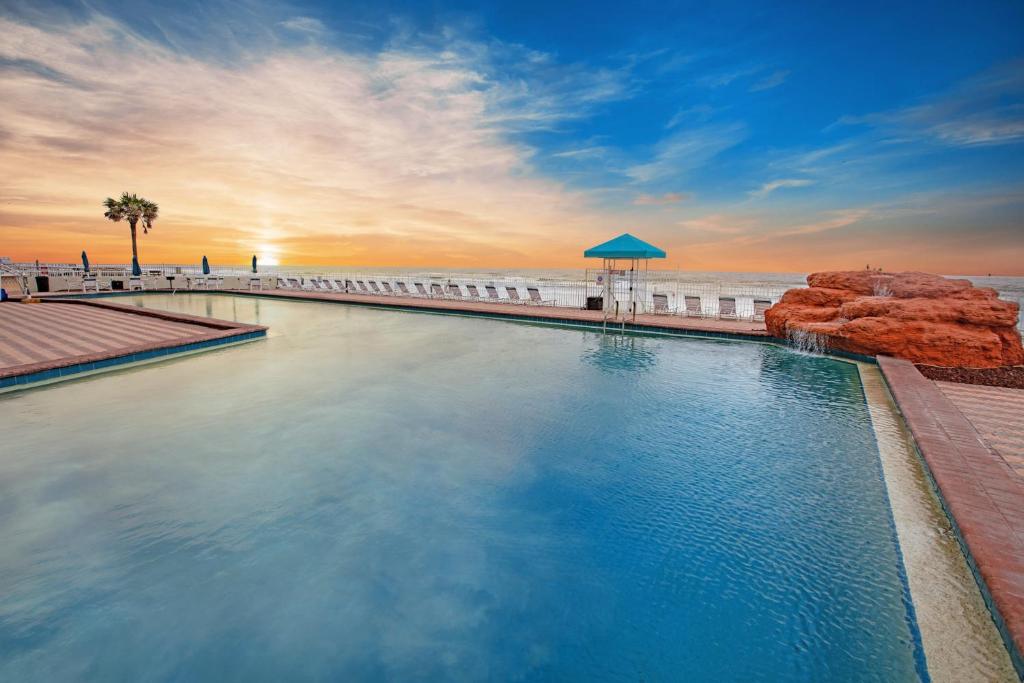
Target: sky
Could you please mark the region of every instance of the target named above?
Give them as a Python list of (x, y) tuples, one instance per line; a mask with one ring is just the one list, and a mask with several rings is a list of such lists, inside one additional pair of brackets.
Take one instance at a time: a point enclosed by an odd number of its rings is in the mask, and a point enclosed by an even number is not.
[(94, 263), (130, 261), (128, 227), (103, 219), (102, 200), (129, 190), (160, 204), (155, 230), (139, 238), (141, 262), (243, 264), (255, 253), (266, 264), (491, 268), (583, 268), (582, 250), (628, 230), (668, 251), (663, 267), (690, 270), (800, 272), (866, 266), (960, 274), (1024, 275), (1024, 2), (835, 3), (678, 2), (276, 2), (265, 0), (90, 2), (0, 0), (0, 257), (72, 263), (85, 248)]

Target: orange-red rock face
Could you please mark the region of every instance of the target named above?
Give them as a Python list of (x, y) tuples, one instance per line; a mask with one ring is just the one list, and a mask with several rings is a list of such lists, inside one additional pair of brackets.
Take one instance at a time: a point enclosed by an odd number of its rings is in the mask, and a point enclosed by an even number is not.
[(999, 300), (994, 289), (974, 287), (968, 280), (954, 280), (924, 273), (880, 273), (872, 271), (817, 272), (807, 277), (809, 288), (789, 290), (765, 315), (769, 332), (784, 339), (802, 331), (819, 334), (830, 348), (866, 355), (884, 354), (908, 359), (916, 363), (949, 367), (986, 368), (1024, 364), (1024, 349), (1016, 327), (1019, 311), (1016, 303)]

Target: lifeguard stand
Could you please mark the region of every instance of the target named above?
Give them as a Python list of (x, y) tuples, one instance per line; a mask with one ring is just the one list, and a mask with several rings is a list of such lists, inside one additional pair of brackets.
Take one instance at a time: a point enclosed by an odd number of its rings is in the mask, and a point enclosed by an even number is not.
[[(666, 259), (665, 251), (627, 233), (588, 249), (584, 253), (584, 258), (601, 258), (603, 262), (602, 275), (604, 321), (613, 320), (625, 322), (627, 318), (634, 320), (638, 311), (646, 300), (646, 291), (649, 259)], [(616, 288), (616, 278), (620, 278), (619, 283), (622, 287)]]

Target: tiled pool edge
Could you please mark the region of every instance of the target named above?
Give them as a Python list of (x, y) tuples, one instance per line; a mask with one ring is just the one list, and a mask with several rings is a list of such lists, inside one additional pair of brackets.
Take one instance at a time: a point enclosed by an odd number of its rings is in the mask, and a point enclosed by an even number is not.
[(950, 522), (1019, 676), (1024, 678), (1024, 543), (1021, 530), (1024, 526), (1024, 513), (1011, 509), (1012, 502), (990, 495), (988, 487), (1009, 496), (1022, 496), (1016, 476), (1005, 462), (986, 447), (969, 422), (941, 392), (908, 361), (880, 356), (877, 362), (891, 394), (910, 432), (926, 473)]
[(912, 630), (918, 636), (926, 675), (921, 679), (941, 683), (960, 683), (967, 680), (1018, 681), (1019, 677), (972, 569), (969, 565), (946, 512), (942, 507), (905, 423), (877, 364), (858, 363), (857, 367), (881, 466), (881, 475), (898, 552), (908, 614), (915, 621)]
[[(216, 319), (145, 309), (106, 302), (69, 298), (49, 298), (36, 305), (47, 306), (46, 302), (80, 304), (135, 315), (202, 326), (211, 329), (209, 334), (163, 341), (131, 345), (115, 350), (18, 366), (0, 372), (0, 393), (43, 385), (132, 365), (137, 365), (255, 340), (266, 336), (267, 327), (237, 323)], [(6, 303), (2, 305), (23, 305), (14, 303)]]

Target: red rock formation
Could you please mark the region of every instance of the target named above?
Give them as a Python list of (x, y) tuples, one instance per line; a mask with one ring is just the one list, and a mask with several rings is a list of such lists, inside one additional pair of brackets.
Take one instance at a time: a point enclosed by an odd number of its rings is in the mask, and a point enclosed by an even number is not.
[(949, 367), (988, 368), (1024, 364), (1024, 349), (1016, 327), (1019, 311), (1016, 303), (999, 300), (995, 290), (975, 287), (968, 281), (915, 272), (886, 274), (871, 271), (817, 272), (807, 277), (809, 288), (789, 290), (765, 315), (769, 333), (784, 338), (814, 332), (830, 348), (866, 355), (884, 354), (908, 359), (916, 363)]

